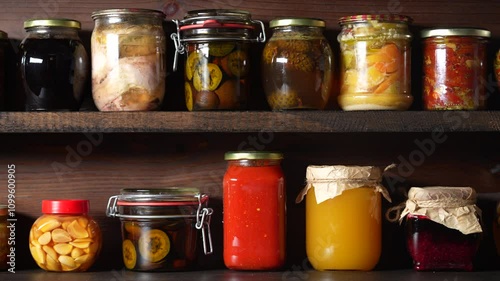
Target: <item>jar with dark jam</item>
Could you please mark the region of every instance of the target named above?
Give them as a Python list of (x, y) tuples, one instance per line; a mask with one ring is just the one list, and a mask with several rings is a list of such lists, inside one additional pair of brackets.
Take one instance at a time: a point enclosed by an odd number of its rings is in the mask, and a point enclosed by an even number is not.
[(476, 193), (471, 187), (439, 187), (417, 188), (413, 187), (409, 191), (405, 209), (400, 218), (406, 217), (407, 248), (414, 261), (414, 269), (420, 271), (451, 270), (472, 271), (474, 257), (478, 249), (482, 234), (482, 229), (479, 219), (480, 209), (475, 205)]
[(208, 204), (208, 196), (193, 188), (160, 188), (156, 189), (122, 189), (121, 194), (110, 198), (106, 213), (108, 217), (119, 217), (121, 221), (122, 245), (122, 255), (124, 264), (127, 269), (137, 271), (176, 271), (190, 269), (196, 257), (196, 253), (198, 237), (198, 230), (201, 230), (204, 253), (209, 254), (213, 252), (210, 231), (210, 217), (213, 211), (205, 206)]
[(425, 109), (430, 110), (471, 110), (484, 109), (487, 97), (486, 88), (486, 48), (488, 39), (491, 35), (490, 31), (482, 29), (462, 28), (450, 28), (448, 29), (438, 29), (424, 30), (421, 35), (424, 39), (423, 48), (424, 61), (423, 66), (424, 77), (423, 84), (423, 96)]
[(78, 21), (67, 19), (37, 19), (25, 21), (24, 25), (27, 35), (20, 45), (18, 75), (20, 82), (16, 105), (17, 109), (29, 111), (75, 111), (79, 109), (83, 98), (85, 86), (89, 73), (89, 60), (85, 49), (78, 35), (81, 25)]
[(323, 34), (325, 22), (319, 19), (305, 18), (284, 18), (272, 20), (269, 25), (273, 31), (273, 35), (269, 40), (264, 49), (261, 61), (262, 65), (262, 81), (268, 103), (272, 110), (305, 109), (314, 109), (321, 110), (325, 108), (332, 92), (333, 76), (332, 70), (333, 62), (333, 54), (328, 42)]
[[(252, 20), (250, 13), (244, 11), (216, 9), (214, 10), (199, 10), (189, 11), (182, 21), (175, 21), (178, 27), (178, 32), (171, 35), (177, 47), (174, 62), (174, 71), (176, 67), (178, 54), (186, 54), (184, 81), (186, 108), (190, 111), (215, 110), (233, 110), (246, 109), (250, 83), (250, 77), (255, 70), (251, 68), (250, 57), (251, 42), (265, 42), (265, 36), (263, 23), (257, 20)], [(255, 31), (260, 24), (261, 32)]]

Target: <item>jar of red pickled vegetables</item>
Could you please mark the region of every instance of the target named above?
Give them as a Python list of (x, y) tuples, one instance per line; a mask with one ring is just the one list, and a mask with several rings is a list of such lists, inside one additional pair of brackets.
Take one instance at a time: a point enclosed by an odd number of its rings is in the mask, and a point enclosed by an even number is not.
[(338, 37), (341, 50), (341, 78), (340, 82), (341, 88), (338, 100), (342, 110), (405, 110), (409, 108), (413, 101), (410, 82), (411, 78), (410, 72), (411, 68), (411, 43), (412, 36), (407, 25), (412, 21), (410, 17), (399, 15), (354, 15), (340, 18), (340, 23), (342, 30)]
[(47, 271), (62, 272), (72, 271), (77, 272), (85, 271), (90, 268), (97, 258), (101, 249), (102, 243), (101, 231), (97, 223), (92, 217), (88, 215), (90, 204), (88, 200), (42, 200), (42, 209), (43, 215), (38, 218), (32, 226), (29, 236), (29, 247), (33, 258), (39, 267)]
[(224, 157), (229, 163), (223, 179), (223, 193), (224, 263), (229, 269), (246, 270), (268, 270), (277, 269), (283, 266), (285, 261), (285, 222), (286, 218), (285, 205), (286, 197), (284, 176), (280, 166), (283, 154), (274, 152), (227, 152)]
[(196, 258), (198, 235), (198, 230), (201, 230), (204, 253), (209, 255), (213, 252), (210, 228), (210, 220), (213, 210), (207, 207), (208, 201), (208, 195), (200, 193), (198, 189), (192, 188), (158, 188), (156, 189), (122, 189), (120, 195), (113, 196), (109, 199), (106, 213), (108, 217), (119, 217), (121, 222), (122, 248), (122, 255), (124, 264), (127, 269), (137, 271), (177, 271), (190, 269), (193, 265)]
[(261, 60), (262, 80), (268, 103), (272, 110), (307, 109), (316, 109), (321, 110), (325, 108), (331, 95), (333, 88), (333, 53), (327, 40), (323, 34), (325, 27), (325, 21), (313, 18), (281, 18), (272, 20), (269, 24), (274, 33), (264, 48)]
[(491, 33), (487, 30), (467, 28), (449, 28), (447, 29), (431, 29), (422, 31), (423, 43), (423, 53), (424, 57), (423, 66), (424, 77), (423, 84), (423, 97), (425, 110), (469, 110), (484, 109), (487, 97), (486, 88), (486, 46)]
[(213, 110), (237, 110), (246, 108), (250, 82), (250, 77), (255, 70), (251, 68), (250, 58), (251, 42), (266, 42), (263, 22), (251, 19), (251, 14), (245, 11), (220, 9), (209, 9), (207, 10), (197, 10), (189, 11), (182, 21), (173, 20), (177, 26), (177, 33), (173, 33), (171, 37), (174, 41), (176, 48), (174, 60), (174, 71), (177, 67), (178, 54), (186, 54), (184, 82), (186, 107), (190, 111)]
[(479, 217), (480, 211), (476, 204), (476, 194), (473, 188), (467, 187), (432, 187), (420, 188), (414, 187), (409, 190), (405, 209), (400, 216), (402, 220), (406, 215), (407, 246), (414, 262), (414, 269), (421, 271), (446, 270), (458, 270), (469, 271), (473, 270), (473, 259), (478, 249), (482, 234), (482, 229)]

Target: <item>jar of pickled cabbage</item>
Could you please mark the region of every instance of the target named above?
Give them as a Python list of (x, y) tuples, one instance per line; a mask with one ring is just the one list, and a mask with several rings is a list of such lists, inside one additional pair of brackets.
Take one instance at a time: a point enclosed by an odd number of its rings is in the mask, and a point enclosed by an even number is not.
[(127, 269), (137, 271), (179, 271), (191, 268), (197, 256), (197, 245), (200, 229), (205, 255), (213, 252), (210, 228), (210, 220), (213, 210), (207, 207), (209, 196), (201, 193), (196, 188), (157, 188), (155, 189), (122, 189), (120, 195), (113, 196), (109, 199), (106, 213), (107, 217), (119, 217), (121, 222), (122, 254), (124, 264)]
[(256, 70), (251, 68), (250, 50), (252, 42), (266, 42), (264, 26), (261, 21), (251, 19), (251, 14), (245, 11), (235, 10), (227, 10), (211, 9), (189, 11), (182, 21), (174, 20), (178, 28), (176, 33), (171, 36), (176, 46), (176, 51), (174, 59), (174, 71), (177, 67), (178, 54), (186, 54), (184, 75), (185, 79), (184, 83), (186, 108), (190, 111), (215, 110), (231, 110), (246, 109), (251, 76)]
[(163, 101), (165, 92), (166, 64), (165, 54), (166, 50), (166, 43), (163, 25), (164, 15), (161, 11), (141, 9), (112, 9), (97, 11), (91, 14), (95, 24), (91, 39), (92, 61), (92, 94), (95, 104), (100, 111), (149, 111), (159, 109)]
[(333, 79), (332, 69), (333, 65), (333, 54), (329, 44), (323, 34), (325, 23), (322, 19), (304, 18), (281, 18), (270, 21), (269, 27), (273, 30), (273, 34), (263, 51), (262, 59), (262, 81), (268, 103), (272, 110), (303, 109), (324, 109), (331, 95)]
[(29, 246), (31, 254), (38, 266), (47, 271), (64, 272), (72, 271), (76, 272), (85, 271), (90, 268), (98, 256), (102, 245), (101, 231), (97, 223), (88, 214), (90, 205), (88, 200), (42, 200), (42, 209), (43, 215), (35, 221), (30, 231), (29, 238)]
[(297, 198), (296, 203), (301, 202), (306, 196), (306, 251), (310, 264), (317, 270), (361, 270), (365, 271), (372, 270), (378, 262), (381, 254), (382, 244), (381, 192), (390, 202), (389, 194), (381, 183), (382, 173), (381, 168), (370, 166), (336, 166), (308, 166), (306, 172), (307, 184)]
[(341, 88), (338, 100), (339, 104), (343, 110), (407, 110), (413, 102), (410, 83), (411, 77), (410, 73), (411, 65), (411, 47), (410, 42), (412, 37), (407, 26), (411, 21), (410, 17), (399, 15), (357, 15), (340, 18), (340, 23), (342, 30), (338, 37), (341, 50)]

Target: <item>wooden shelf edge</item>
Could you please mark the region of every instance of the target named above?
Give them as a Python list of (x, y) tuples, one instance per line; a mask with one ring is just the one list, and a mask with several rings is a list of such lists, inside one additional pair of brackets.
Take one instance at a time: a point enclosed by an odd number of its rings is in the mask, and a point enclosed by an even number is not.
[(0, 133), (83, 133), (87, 132), (98, 133), (192, 133), (200, 132), (213, 133), (275, 132), (294, 133), (345, 133), (368, 132), (432, 132), (436, 130), (446, 132), (500, 132), (500, 111), (405, 111), (401, 112), (393, 111), (366, 111), (352, 112), (330, 111), (292, 111), (280, 112), (247, 111), (243, 112), (0, 112)]

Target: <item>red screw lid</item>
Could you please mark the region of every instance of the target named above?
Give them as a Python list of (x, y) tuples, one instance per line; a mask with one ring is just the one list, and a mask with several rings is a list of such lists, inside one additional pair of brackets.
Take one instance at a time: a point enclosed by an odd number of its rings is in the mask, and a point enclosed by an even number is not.
[(90, 204), (88, 200), (42, 200), (42, 213), (47, 214), (84, 214), (88, 213)]

